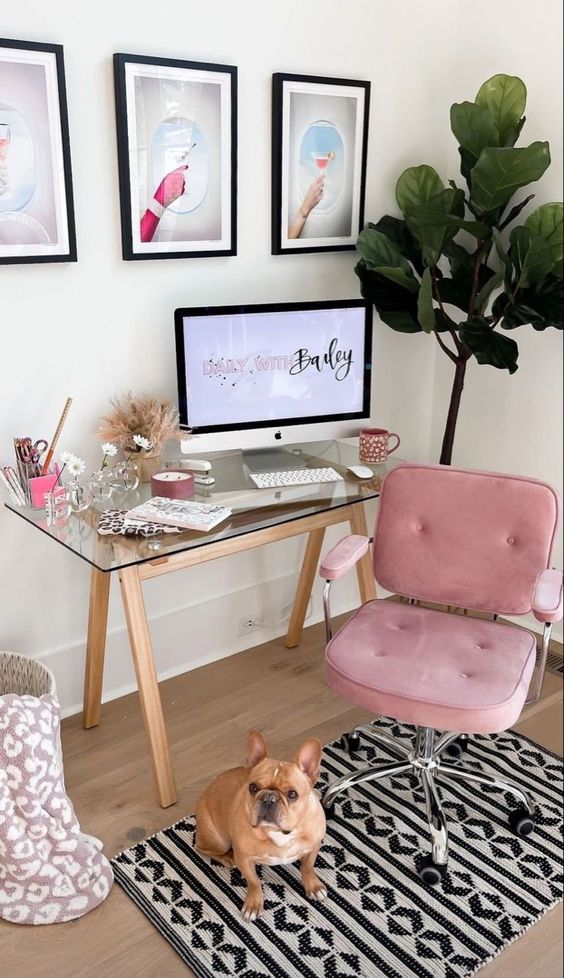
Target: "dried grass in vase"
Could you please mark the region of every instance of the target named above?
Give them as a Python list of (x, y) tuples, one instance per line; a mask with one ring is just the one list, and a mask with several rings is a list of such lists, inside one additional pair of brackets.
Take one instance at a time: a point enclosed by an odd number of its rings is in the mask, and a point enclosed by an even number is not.
[(168, 398), (156, 398), (145, 395), (135, 396), (130, 391), (122, 395), (115, 395), (110, 401), (114, 410), (102, 419), (98, 434), (101, 440), (116, 443), (127, 453), (138, 453), (143, 452), (147, 455), (155, 455), (160, 453), (162, 447), (167, 440), (186, 437), (186, 432), (179, 428), (179, 413)]

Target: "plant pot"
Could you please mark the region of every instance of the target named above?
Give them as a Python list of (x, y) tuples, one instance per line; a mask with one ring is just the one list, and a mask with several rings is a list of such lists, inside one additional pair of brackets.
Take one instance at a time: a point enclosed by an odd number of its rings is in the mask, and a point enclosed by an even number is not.
[(156, 454), (154, 455), (141, 455), (136, 460), (139, 472), (139, 479), (141, 483), (150, 483), (152, 477), (160, 470), (161, 466), (160, 454)]
[(53, 674), (38, 661), (10, 652), (0, 652), (0, 770), (4, 775), (0, 780), (0, 850), (2, 854), (0, 880), (0, 919), (21, 924), (43, 924), (58, 923), (79, 918), (103, 902), (112, 887), (113, 875), (108, 860), (102, 855), (100, 841), (82, 833), (71, 802), (65, 792), (60, 732), (60, 711)]

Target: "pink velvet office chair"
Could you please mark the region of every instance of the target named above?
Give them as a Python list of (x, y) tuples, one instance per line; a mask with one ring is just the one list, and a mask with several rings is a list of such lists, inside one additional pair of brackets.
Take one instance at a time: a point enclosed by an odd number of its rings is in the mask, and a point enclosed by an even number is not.
[[(558, 523), (559, 499), (549, 485), (532, 479), (429, 465), (402, 464), (388, 474), (382, 486), (373, 543), (374, 576), (384, 589), (409, 598), (409, 604), (378, 600), (366, 603), (332, 638), (329, 599), (331, 583), (345, 574), (369, 550), (370, 539), (356, 535), (346, 537), (324, 557), (319, 572), (326, 581), (324, 599), (327, 635), (326, 674), (330, 686), (346, 700), (377, 715), (382, 715), (416, 726), (412, 750), (370, 727), (370, 737), (396, 755), (398, 760), (349, 774), (328, 787), (322, 802), (329, 813), (340, 793), (359, 784), (416, 771), (423, 786), (433, 852), (419, 860), (418, 873), (426, 883), (439, 883), (447, 868), (448, 833), (436, 782), (467, 781), (509, 792), (519, 802), (508, 818), (513, 831), (524, 837), (534, 830), (534, 804), (521, 787), (497, 775), (479, 774), (444, 760), (444, 755), (462, 756), (467, 735), (499, 733), (515, 724), (526, 701), (531, 702), (540, 695), (552, 623), (562, 618), (562, 574), (549, 568)], [(541, 654), (535, 674), (536, 646), (534, 635), (522, 629), (497, 622), (498, 615), (523, 615), (531, 611), (544, 626)], [(417, 600), (489, 613), (492, 619), (482, 619), (419, 607)], [(352, 752), (359, 743), (359, 728), (343, 737), (342, 744)]]

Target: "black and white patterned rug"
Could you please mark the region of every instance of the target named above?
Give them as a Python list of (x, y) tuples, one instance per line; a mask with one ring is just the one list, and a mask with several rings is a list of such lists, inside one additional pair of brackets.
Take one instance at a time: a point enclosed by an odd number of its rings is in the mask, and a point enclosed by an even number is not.
[[(246, 925), (239, 916), (246, 886), (238, 871), (212, 865), (193, 849), (195, 819), (188, 817), (118, 855), (112, 863), (117, 881), (200, 978), (408, 978), (468, 978), (520, 936), (562, 898), (562, 760), (522, 736), (511, 731), (494, 737), (474, 736), (463, 758), (463, 765), (509, 777), (529, 789), (537, 805), (537, 830), (526, 841), (511, 834), (506, 817), (514, 802), (496, 790), (479, 790), (456, 783), (440, 789), (449, 823), (451, 848), (448, 874), (440, 886), (430, 889), (419, 880), (414, 868), (417, 855), (429, 849), (423, 793), (415, 777), (407, 776), (357, 788), (340, 797), (317, 863), (318, 876), (328, 885), (329, 897), (324, 903), (311, 903), (304, 897), (297, 865), (261, 869), (267, 911), (255, 924)], [(392, 760), (385, 748), (371, 744), (368, 733), (352, 761), (335, 743), (325, 747), (321, 786), (373, 760)], [(413, 729), (382, 719), (377, 724), (406, 743), (412, 738)]]

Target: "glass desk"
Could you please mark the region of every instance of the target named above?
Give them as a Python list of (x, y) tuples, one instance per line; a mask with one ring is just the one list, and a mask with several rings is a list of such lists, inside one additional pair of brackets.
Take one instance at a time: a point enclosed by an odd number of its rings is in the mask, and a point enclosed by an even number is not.
[[(345, 442), (328, 441), (285, 446), (285, 450), (296, 453), (296, 467), (332, 467), (345, 478), (339, 482), (268, 489), (256, 489), (240, 450), (207, 455), (216, 481), (213, 487), (197, 486), (196, 501), (216, 501), (233, 509), (230, 518), (209, 533), (189, 531), (150, 539), (99, 535), (96, 528), (100, 513), (94, 508), (68, 519), (61, 527), (47, 527), (44, 511), (7, 505), (11, 511), (91, 565), (91, 580), (83, 718), (85, 729), (99, 724), (111, 571), (117, 571), (160, 805), (167, 807), (176, 801), (175, 785), (142, 589), (142, 581), (224, 556), (307, 533), (305, 553), (285, 643), (291, 649), (299, 643), (327, 526), (348, 522), (352, 533), (367, 535), (363, 501), (377, 497), (384, 474), (401, 461), (395, 458), (373, 467), (373, 478), (360, 480), (346, 470), (351, 465), (358, 464), (358, 448)], [(375, 597), (375, 586), (370, 557), (366, 555), (356, 566), (362, 603)], [(130, 509), (151, 496), (150, 486), (143, 485), (116, 502), (112, 500), (108, 508)]]

